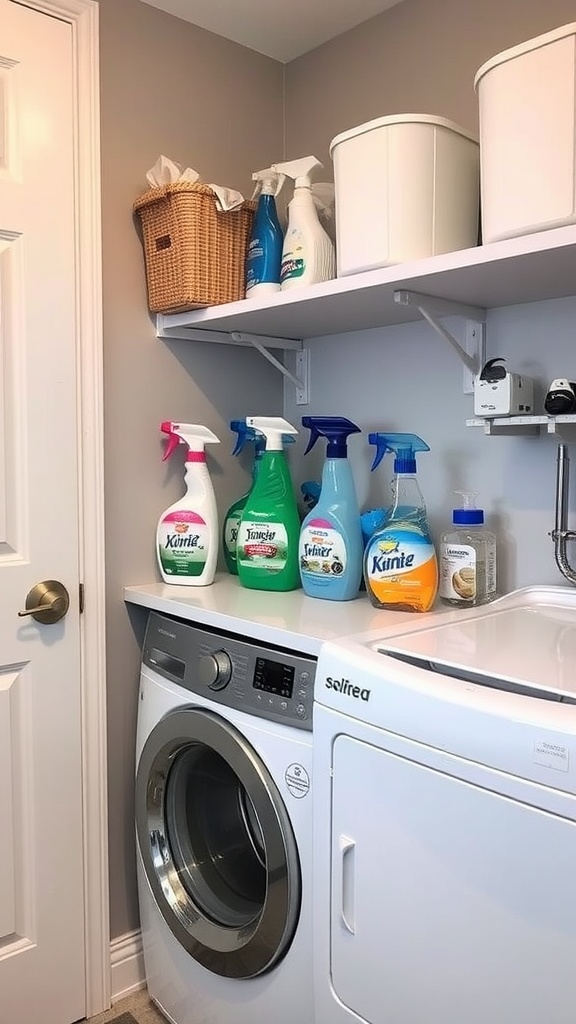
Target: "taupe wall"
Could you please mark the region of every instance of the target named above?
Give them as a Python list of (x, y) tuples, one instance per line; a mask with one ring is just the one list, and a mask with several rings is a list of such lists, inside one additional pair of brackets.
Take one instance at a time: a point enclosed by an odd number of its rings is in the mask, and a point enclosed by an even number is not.
[[(331, 169), (327, 146), (336, 133), (376, 116), (401, 111), (436, 112), (474, 130), (478, 126), (472, 76), (482, 62), (500, 49), (574, 19), (573, 0), (409, 0), (283, 68), (275, 62), (133, 0), (100, 0), (101, 36), (106, 462), (111, 911), (112, 938), (138, 926), (134, 865), (132, 782), (139, 644), (143, 616), (127, 613), (122, 600), (123, 585), (157, 579), (153, 541), (158, 514), (180, 493), (181, 467), (162, 465), (158, 423), (168, 417), (204, 422), (223, 438), (223, 445), (209, 457), (220, 507), (225, 508), (246, 482), (246, 468), (231, 463), (227, 421), (251, 409), (279, 413), (282, 407), (281, 384), (277, 373), (255, 354), (222, 346), (158, 341), (146, 309), (141, 249), (130, 215), (132, 201), (145, 186), (144, 174), (161, 152), (198, 169), (206, 181), (220, 181), (249, 192), (251, 171), (283, 156), (291, 158), (313, 152)], [(327, 358), (334, 363), (335, 385), (347, 379), (348, 343), (330, 348)], [(356, 374), (373, 374), (373, 357), (359, 348)], [(363, 413), (376, 416), (382, 406), (375, 400), (374, 409)], [(299, 415), (288, 400), (285, 411)], [(311, 406), (306, 412), (329, 411)]]
[[(564, 583), (555, 563), (549, 532), (553, 527), (556, 449), (553, 436), (484, 438), (481, 430), (467, 428), (464, 421), (473, 415), (473, 396), (463, 394), (462, 367), (450, 348), (423, 322), (311, 341), (311, 414), (339, 414), (351, 417), (365, 432), (350, 448), (361, 508), (388, 503), (391, 462), (370, 475), (371, 456), (365, 433), (378, 430), (415, 431), (430, 444), (431, 454), (419, 458), (419, 474), (435, 541), (450, 522), (456, 488), (478, 491), (490, 525), (498, 535), (498, 582), (501, 593), (529, 584)], [(346, 129), (386, 114), (409, 112), (431, 113), (450, 118), (473, 132), (478, 130), (478, 102), (473, 87), (474, 75), (483, 62), (508, 47), (575, 20), (575, 0), (406, 0), (397, 6), (289, 65), (286, 75), (286, 158), (313, 151), (332, 171), (328, 150), (330, 139)], [(534, 377), (536, 410), (542, 411), (546, 387), (554, 377), (568, 376), (576, 370), (573, 340), (576, 298), (570, 298), (488, 311), (486, 330), (487, 358), (503, 356), (509, 368)], [(319, 473), (319, 454), (307, 457), (306, 478)], [(299, 413), (287, 388), (284, 414), (289, 419)], [(570, 521), (576, 516), (576, 495), (571, 496)], [(461, 320), (448, 325), (461, 338)], [(295, 457), (302, 451), (304, 440), (299, 437)]]
[(453, 120), (472, 131), (477, 131), (477, 101), (473, 87), (474, 74), (483, 62), (501, 50), (575, 19), (576, 11), (574, 0), (407, 0), (286, 66), (286, 159), (314, 152), (332, 172), (328, 149), (332, 137), (347, 129), (385, 114), (413, 112), (437, 114)]
[(132, 201), (146, 188), (145, 173), (161, 153), (199, 170), (205, 181), (217, 181), (251, 194), (250, 172), (282, 156), (282, 67), (275, 62), (165, 14), (137, 0), (100, 0), (101, 62), (106, 465), (105, 474), (107, 530), (106, 535), (111, 902), (111, 934), (113, 938), (138, 926), (133, 835), (133, 759), (139, 655), (138, 642), (143, 616), (129, 616), (122, 600), (122, 586), (158, 579), (153, 550), (157, 517), (182, 491), (182, 459), (175, 456), (172, 465), (161, 463), (160, 420), (171, 418), (207, 424), (223, 441), (209, 450), (209, 462), (221, 510), (247, 486), (247, 464), (233, 464), (228, 420), (257, 410), (266, 414), (282, 413), (281, 376), (257, 354), (220, 345), (157, 341), (146, 306), (142, 252), (131, 214)]

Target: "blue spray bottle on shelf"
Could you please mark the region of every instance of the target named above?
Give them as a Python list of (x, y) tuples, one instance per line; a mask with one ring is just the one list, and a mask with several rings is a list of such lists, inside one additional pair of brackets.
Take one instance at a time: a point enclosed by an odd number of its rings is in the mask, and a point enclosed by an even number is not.
[(310, 451), (320, 436), (328, 441), (320, 494), (316, 505), (303, 521), (299, 544), (299, 564), (303, 589), (309, 596), (342, 601), (353, 599), (358, 595), (362, 574), (363, 544), (359, 510), (351, 468), (347, 456), (347, 438), (354, 433), (361, 433), (360, 428), (346, 418), (332, 416), (326, 417), (308, 416), (302, 418), (302, 425), (312, 431), (306, 452)]
[[(245, 420), (232, 420), (229, 428), (238, 435), (232, 454), (236, 456), (240, 455), (247, 441), (254, 443), (254, 458), (252, 468), (252, 481), (249, 490), (234, 501), (228, 510), (224, 519), (222, 533), (222, 546), (225, 563), (229, 572), (234, 575), (238, 575), (237, 560), (237, 542), (239, 525), (243, 510), (257, 478), (262, 456), (266, 446), (266, 438), (252, 427), (248, 426)], [(289, 435), (283, 435), (283, 444), (294, 443), (295, 438)]]
[(370, 433), (368, 442), (377, 446), (372, 469), (377, 467), (387, 451), (394, 452), (393, 502), (383, 526), (375, 531), (366, 548), (364, 559), (364, 577), (368, 594), (374, 606), (393, 610), (428, 611), (433, 605), (438, 587), (438, 566), (436, 553), (431, 538), (424, 499), (416, 478), (416, 451), (430, 451), (429, 446), (417, 435), (399, 433)]
[(279, 193), (285, 180), (285, 175), (270, 167), (252, 174), (252, 179), (257, 183), (252, 199), (259, 195), (248, 246), (246, 265), (246, 298), (255, 298), (265, 294), (272, 294), (280, 290), (280, 276), (284, 235), (278, 217), (275, 200)]

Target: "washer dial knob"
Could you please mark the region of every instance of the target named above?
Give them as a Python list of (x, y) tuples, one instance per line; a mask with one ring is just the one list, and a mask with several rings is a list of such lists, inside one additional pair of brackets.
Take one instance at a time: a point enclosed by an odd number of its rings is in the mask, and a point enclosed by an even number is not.
[(230, 658), (226, 651), (220, 650), (207, 655), (202, 656), (199, 661), (198, 671), (200, 680), (203, 685), (213, 690), (220, 690), (225, 688), (228, 684), (232, 675), (232, 663)]

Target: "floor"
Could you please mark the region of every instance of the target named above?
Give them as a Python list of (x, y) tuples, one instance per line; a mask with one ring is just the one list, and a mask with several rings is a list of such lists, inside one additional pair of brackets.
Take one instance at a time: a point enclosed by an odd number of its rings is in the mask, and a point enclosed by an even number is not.
[(89, 1024), (112, 1024), (120, 1017), (118, 1024), (133, 1024), (129, 1019), (123, 1021), (122, 1016), (130, 1013), (137, 1024), (166, 1024), (166, 1020), (149, 1000), (146, 988), (114, 1004), (111, 1009), (100, 1015), (90, 1018)]

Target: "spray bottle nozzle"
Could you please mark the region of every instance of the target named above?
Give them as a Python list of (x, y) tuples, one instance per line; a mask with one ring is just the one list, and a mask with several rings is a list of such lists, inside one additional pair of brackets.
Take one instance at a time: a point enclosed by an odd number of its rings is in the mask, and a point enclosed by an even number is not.
[(295, 180), (295, 188), (311, 188), (311, 172), (316, 169), (322, 169), (323, 165), (314, 155), (292, 161), (280, 163), (272, 165), (272, 169), (279, 174), (283, 174)]
[(272, 195), (276, 198), (279, 194), (285, 181), (286, 175), (277, 171), (275, 165), (252, 173), (252, 180), (256, 183), (252, 198), (254, 200), (261, 193)]
[(193, 454), (203, 454), (205, 443), (219, 443), (219, 438), (210, 430), (202, 425), (182, 423), (170, 421), (162, 421), (160, 428), (163, 433), (167, 434), (168, 440), (162, 459), (164, 461), (170, 457), (180, 442), (188, 445), (188, 452), (187, 461), (194, 461)]
[[(258, 454), (265, 450), (266, 444), (266, 439), (263, 433), (248, 425), (245, 420), (234, 420), (230, 422), (230, 429), (238, 434), (232, 454), (235, 456), (241, 453), (247, 441), (253, 442), (255, 446), (255, 452)], [(282, 436), (283, 444), (294, 443), (296, 438), (287, 434)]]
[(347, 418), (332, 416), (325, 417), (313, 416), (304, 416), (302, 420), (302, 425), (311, 431), (309, 442), (304, 454), (309, 452), (321, 436), (328, 440), (327, 453), (327, 458), (347, 458), (347, 440), (350, 434), (362, 432), (360, 428)]
[(377, 468), (387, 451), (393, 451), (395, 454), (394, 473), (416, 473), (416, 465), (415, 452), (420, 451), (430, 451), (429, 447), (421, 438), (414, 434), (404, 433), (386, 433), (377, 432), (369, 434), (369, 443), (376, 446), (376, 452), (371, 469), (372, 471)]
[(265, 449), (269, 451), (283, 451), (284, 439), (286, 435), (297, 435), (298, 431), (285, 419), (278, 417), (247, 417), (246, 422), (247, 426), (254, 429), (265, 437), (266, 441)]

